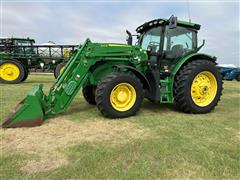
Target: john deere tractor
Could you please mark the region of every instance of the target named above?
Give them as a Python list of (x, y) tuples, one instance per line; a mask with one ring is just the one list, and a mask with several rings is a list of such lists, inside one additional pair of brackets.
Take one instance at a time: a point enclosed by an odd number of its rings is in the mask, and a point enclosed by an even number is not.
[(52, 86), (48, 95), (45, 95), (42, 90), (42, 85), (35, 85), (26, 97), (20, 102), (2, 125), (4, 127), (25, 127), (41, 125), (45, 119), (54, 116), (67, 108), (81, 88), (86, 101), (90, 104), (96, 105), (100, 112), (105, 116), (111, 118), (121, 118), (131, 116), (136, 114), (140, 107), (144, 98), (146, 98), (155, 103), (175, 103), (183, 111), (187, 113), (207, 113), (214, 109), (220, 99), (222, 92), (222, 79), (220, 74), (216, 67), (216, 57), (198, 52), (204, 44), (197, 46), (197, 33), (201, 25), (183, 21), (179, 21), (173, 16), (169, 19), (156, 19), (145, 23), (136, 29), (137, 33), (138, 41), (136, 45), (132, 45), (132, 37), (131, 33), (127, 31), (128, 35), (128, 44), (97, 43), (93, 43), (88, 39), (80, 46), (75, 50), (73, 55), (66, 65), (63, 71)]

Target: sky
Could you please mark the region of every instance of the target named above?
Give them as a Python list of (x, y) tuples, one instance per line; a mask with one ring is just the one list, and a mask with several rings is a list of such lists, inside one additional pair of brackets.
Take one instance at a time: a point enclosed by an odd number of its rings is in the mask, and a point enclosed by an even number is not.
[(126, 43), (126, 28), (134, 34), (137, 27), (147, 21), (159, 18), (168, 18), (172, 15), (178, 16), (178, 19), (189, 21), (189, 16), (192, 22), (201, 24), (201, 28), (198, 35), (200, 45), (203, 39), (207, 40), (201, 51), (218, 57), (218, 63), (225, 64), (233, 64), (240, 67), (239, 48), (239, 34), (240, 30), (239, 13), (239, 1), (201, 1), (199, 0), (195, 1), (191, 0), (183, 1), (179, 0), (171, 1), (156, 1), (158, 0), (148, 1), (125, 1), (116, 0), (108, 1), (82, 1), (72, 0), (68, 1), (58, 0), (39, 0), (35, 1), (23, 0), (1, 0), (1, 37), (27, 37), (34, 38), (37, 44), (45, 43), (49, 41), (53, 41), (57, 44), (80, 44), (88, 37), (94, 42)]

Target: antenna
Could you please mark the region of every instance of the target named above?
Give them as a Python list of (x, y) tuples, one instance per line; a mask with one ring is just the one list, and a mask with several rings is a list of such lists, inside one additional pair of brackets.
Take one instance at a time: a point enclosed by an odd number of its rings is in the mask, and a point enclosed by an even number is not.
[(190, 4), (189, 0), (187, 0), (187, 6), (188, 14), (189, 22), (191, 23), (190, 10)]

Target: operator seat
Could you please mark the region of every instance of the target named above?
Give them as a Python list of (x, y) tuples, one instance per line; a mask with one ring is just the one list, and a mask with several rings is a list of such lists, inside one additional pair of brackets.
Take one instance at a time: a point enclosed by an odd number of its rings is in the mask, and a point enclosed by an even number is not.
[(183, 45), (179, 44), (177, 44), (173, 46), (171, 50), (173, 60), (174, 59), (175, 59), (182, 56), (184, 54), (184, 50)]
[(165, 51), (165, 58), (169, 60), (172, 60), (182, 56), (185, 52), (183, 46), (184, 45), (178, 44), (174, 45), (170, 50)]

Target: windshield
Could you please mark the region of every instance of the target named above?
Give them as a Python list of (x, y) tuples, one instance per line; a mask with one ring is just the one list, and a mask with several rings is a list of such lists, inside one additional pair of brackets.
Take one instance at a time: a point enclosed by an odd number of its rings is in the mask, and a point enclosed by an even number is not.
[(33, 54), (34, 52), (33, 53), (33, 49), (32, 45), (33, 41), (27, 40), (14, 40), (14, 45), (18, 47), (14, 50), (19, 53), (29, 54)]
[(157, 27), (153, 28), (147, 31), (141, 35), (140, 40), (140, 45), (142, 48), (142, 49), (146, 50), (150, 48), (151, 48), (152, 53), (153, 52), (158, 52), (159, 50), (160, 45), (160, 41), (161, 37), (160, 38), (162, 28), (160, 27)]

